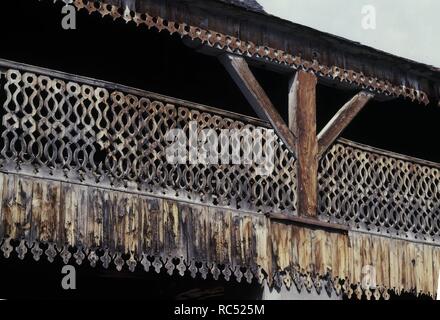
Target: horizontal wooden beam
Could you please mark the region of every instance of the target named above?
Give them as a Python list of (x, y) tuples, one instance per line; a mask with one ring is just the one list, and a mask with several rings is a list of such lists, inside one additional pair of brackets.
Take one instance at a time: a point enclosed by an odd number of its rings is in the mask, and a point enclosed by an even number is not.
[(320, 221), (316, 219), (304, 217), (287, 215), (282, 213), (271, 213), (266, 216), (273, 220), (277, 220), (282, 222), (286, 222), (300, 225), (311, 228), (320, 229), (344, 233), (347, 233), (351, 230), (348, 226), (337, 224)]
[(350, 124), (354, 118), (366, 105), (374, 96), (373, 94), (366, 92), (361, 92), (355, 96), (341, 108), (329, 122), (321, 131), (318, 136), (318, 157), (320, 158), (335, 141), (346, 128)]
[(295, 150), (296, 148), (296, 139), (294, 135), (288, 127), (272, 103), (264, 90), (258, 82), (253, 74), (244, 58), (230, 54), (226, 54), (219, 56), (219, 59), (224, 66), (247, 100), (259, 117), (263, 120), (268, 120), (280, 138), (292, 154), (296, 156)]

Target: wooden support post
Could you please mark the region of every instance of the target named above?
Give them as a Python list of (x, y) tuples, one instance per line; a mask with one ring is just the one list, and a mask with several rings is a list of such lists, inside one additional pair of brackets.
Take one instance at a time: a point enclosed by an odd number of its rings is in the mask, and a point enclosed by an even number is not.
[(355, 96), (341, 108), (338, 112), (319, 134), (318, 137), (318, 146), (319, 144), (318, 157), (320, 158), (334, 142), (340, 135), (343, 131), (351, 122), (354, 118), (365, 106), (375, 95), (365, 92), (361, 92)]
[(259, 117), (270, 122), (275, 131), (296, 159), (297, 175), (297, 209), (300, 216), (316, 218), (317, 214), (318, 190), (318, 162), (320, 157), (337, 138), (355, 116), (367, 103), (374, 96), (363, 92), (357, 95), (341, 109), (324, 129), (318, 138), (316, 124), (316, 93), (317, 77), (312, 73), (299, 70), (289, 85), (289, 127), (285, 123), (252, 73), (246, 61), (243, 57), (230, 54), (222, 54), (219, 59), (229, 73)]
[(230, 54), (223, 54), (219, 59), (240, 89), (254, 110), (261, 119), (269, 121), (276, 132), (292, 154), (296, 157), (296, 149), (295, 144), (296, 138), (277, 111), (262, 87), (255, 78), (246, 61), (243, 57), (237, 56)]
[(292, 131), (297, 138), (296, 142), (297, 168), (297, 207), (299, 215), (312, 217), (316, 217), (317, 213), (318, 187), (318, 161), (317, 157), (318, 149), (316, 130), (316, 89), (317, 79), (314, 74), (299, 70), (289, 85), (289, 124)]

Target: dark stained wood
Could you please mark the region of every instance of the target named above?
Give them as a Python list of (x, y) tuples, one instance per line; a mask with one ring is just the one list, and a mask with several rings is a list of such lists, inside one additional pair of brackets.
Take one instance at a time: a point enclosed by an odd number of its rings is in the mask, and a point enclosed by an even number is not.
[(318, 173), (318, 167), (317, 156), (318, 148), (316, 132), (316, 88), (317, 80), (316, 76), (310, 73), (299, 70), (291, 82), (289, 92), (289, 118), (290, 128), (297, 138), (296, 142), (297, 172), (297, 183), (298, 211), (300, 215), (312, 216), (316, 216), (317, 211)]
[(33, 188), (32, 193), (33, 191), (32, 204), (32, 216), (31, 239), (43, 239), (41, 236), (41, 225), (42, 227), (41, 219), (43, 207), (42, 208), (43, 198), (43, 185), (41, 180), (36, 180), (33, 184)]
[(338, 224), (323, 222), (318, 220), (305, 217), (294, 216), (277, 213), (271, 213), (267, 216), (274, 220), (282, 221), (286, 222), (300, 225), (312, 228), (322, 229), (330, 231), (334, 231), (346, 233), (350, 231), (350, 228), (347, 226)]
[(1, 174), (0, 175), (0, 239), (4, 238), (5, 234), (4, 233), (4, 228), (5, 224), (4, 221), (3, 202), (3, 197), (4, 193), (7, 189), (7, 175)]
[(47, 232), (47, 240), (55, 241), (58, 237), (57, 233), (58, 229), (59, 218), (61, 213), (60, 210), (61, 182), (50, 181), (44, 185), (43, 192), (43, 203), (44, 203), (42, 219), (43, 226), (46, 225), (45, 231)]
[(361, 92), (355, 96), (341, 108), (329, 122), (321, 131), (318, 136), (318, 156), (321, 157), (327, 150), (336, 140), (345, 129), (352, 121), (357, 114), (361, 111), (374, 96), (375, 95), (365, 92)]
[(1, 222), (4, 232), (3, 236), (8, 237), (15, 236), (15, 218), (13, 212), (16, 205), (16, 201), (14, 192), (15, 192), (15, 175), (4, 175), (4, 183), (2, 209), (2, 218), (3, 218)]
[(269, 121), (274, 129), (290, 151), (295, 155), (295, 135), (291, 132), (263, 89), (254, 76), (247, 63), (243, 57), (237, 56), (230, 54), (224, 54), (219, 57), (219, 59), (222, 63), (250, 104), (260, 118), (260, 119)]
[(140, 231), (141, 235), (139, 239), (140, 239), (140, 249), (149, 255), (153, 255), (158, 253), (164, 248), (160, 245), (161, 243), (161, 236), (162, 232), (159, 228), (162, 226), (162, 221), (163, 201), (159, 199), (144, 197), (140, 197), (140, 218), (139, 216), (141, 230)]
[[(205, 277), (219, 265), (225, 265), (245, 281), (239, 266), (261, 267), (268, 276), (268, 283), (275, 284), (274, 275), (281, 270), (299, 270), (314, 282), (316, 276), (325, 277), (329, 275), (338, 279), (345, 279), (357, 287), (362, 281), (362, 270), (367, 264), (375, 268), (377, 284), (381, 290), (395, 288), (397, 292), (414, 290), (433, 295), (436, 289), (440, 252), (439, 248), (431, 244), (397, 239), (390, 237), (362, 233), (332, 224), (326, 224), (310, 218), (289, 216), (273, 213), (268, 218), (263, 215), (247, 213), (174, 200), (157, 198), (91, 186), (82, 186), (66, 182), (58, 183), (42, 178), (30, 178), (15, 174), (0, 174), (0, 181), (4, 180), (2, 196), (1, 209), (5, 214), (2, 224), (13, 240), (21, 240), (27, 229), (21, 227), (30, 224), (29, 242), (45, 242), (53, 240), (72, 246), (81, 245), (84, 250), (111, 249), (113, 260), (108, 267), (128, 268), (128, 264), (118, 260), (116, 255), (126, 254), (125, 259), (131, 258), (139, 264), (143, 253), (160, 258), (158, 269), (166, 268), (170, 274), (187, 270), (191, 264), (198, 261), (198, 267), (191, 269)], [(179, 269), (169, 261), (174, 258), (184, 258), (186, 266), (181, 263)], [(286, 286), (294, 284), (287, 271), (282, 280)], [(353, 295), (359, 296), (359, 286)]]
[[(127, 22), (132, 20), (137, 24), (172, 34), (178, 34), (183, 38), (190, 39), (198, 45), (206, 45), (219, 51), (233, 52), (269, 64), (275, 64), (286, 69), (297, 68), (306, 68), (314, 71), (324, 79), (342, 87), (349, 85), (356, 85), (361, 88), (369, 87), (380, 92), (384, 91), (394, 96), (403, 96), (426, 103), (430, 102), (427, 95), (434, 97), (436, 103), (439, 99), (438, 82), (438, 70), (432, 67), (395, 57), (359, 44), (280, 19), (272, 15), (257, 14), (251, 11), (239, 10), (233, 6), (226, 6), (218, 1), (201, 1), (185, 0), (177, 1), (147, 0), (131, 1), (136, 3), (135, 9), (138, 13), (132, 17), (126, 14), (121, 15), (117, 9), (125, 10), (126, 0), (121, 8), (121, 0), (106, 0), (98, 9), (94, 6), (85, 6), (80, 0), (73, 3), (80, 8), (85, 8), (91, 13), (97, 10), (104, 16), (109, 16)], [(106, 5), (110, 2), (116, 6), (109, 11)], [(146, 13), (148, 18), (144, 21), (138, 17)], [(408, 88), (409, 83), (419, 89)], [(301, 55), (292, 55), (293, 51)]]

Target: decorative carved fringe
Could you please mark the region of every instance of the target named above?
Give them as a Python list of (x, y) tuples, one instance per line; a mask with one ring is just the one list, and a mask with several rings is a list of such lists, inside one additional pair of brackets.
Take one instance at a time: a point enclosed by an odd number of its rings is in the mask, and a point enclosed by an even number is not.
[[(193, 260), (188, 261), (182, 257), (166, 257), (162, 255), (149, 255), (145, 253), (138, 257), (132, 254), (124, 254), (120, 252), (111, 252), (107, 249), (97, 248), (73, 247), (66, 245), (59, 247), (54, 242), (47, 242), (43, 243), (38, 241), (29, 242), (25, 240), (14, 240), (10, 238), (5, 238), (0, 243), (0, 249), (5, 258), (11, 258), (14, 251), (20, 260), (24, 260), (27, 255), (31, 255), (35, 261), (40, 261), (44, 256), (52, 264), (57, 257), (62, 260), (64, 264), (74, 263), (79, 266), (87, 262), (93, 268), (99, 265), (106, 269), (113, 267), (120, 272), (125, 268), (132, 272), (141, 267), (146, 272), (160, 273), (164, 271), (169, 275), (178, 274), (182, 276), (188, 275), (193, 278), (200, 277), (206, 280), (210, 274), (214, 280), (222, 279), (229, 281), (233, 278), (240, 283), (244, 281), (248, 283), (256, 281), (260, 284), (269, 279), (267, 273), (260, 267), (221, 265)], [(314, 290), (320, 295), (327, 294), (330, 298), (333, 294), (337, 296), (345, 295), (349, 299), (354, 298), (358, 299), (377, 300), (390, 298), (389, 290), (383, 287), (369, 288), (364, 289), (360, 283), (351, 284), (349, 280), (331, 276), (331, 271), (324, 275), (320, 275), (309, 272), (301, 273), (298, 268), (292, 268), (288, 270), (276, 272), (272, 279), (274, 288), (278, 290), (284, 286), (289, 290), (295, 290), (299, 293), (305, 292), (310, 293)]]
[[(74, 0), (73, 4), (79, 10), (87, 10), (89, 14), (96, 13), (100, 14), (102, 17), (109, 16), (114, 20), (121, 19), (127, 23), (132, 21), (138, 26), (145, 26), (150, 29), (153, 28), (159, 31), (168, 31), (171, 35), (176, 33), (183, 37), (189, 38), (194, 41), (198, 41), (207, 46), (245, 56), (262, 58), (277, 64), (290, 66), (294, 69), (302, 69), (307, 71), (311, 71), (320, 76), (353, 84), (365, 89), (392, 96), (408, 98), (419, 103), (429, 104), (429, 99), (426, 93), (420, 90), (402, 85), (397, 85), (373, 76), (368, 76), (352, 70), (347, 70), (337, 66), (328, 66), (320, 64), (318, 60), (309, 61), (281, 50), (255, 44), (251, 42), (243, 41), (233, 36), (224, 34), (211, 30), (207, 30), (197, 26), (192, 26), (185, 23), (173, 21), (168, 21), (167, 18), (150, 16), (147, 12), (134, 12), (127, 7), (123, 8), (102, 1)], [(54, 0), (54, 2), (59, 1), (63, 0)]]

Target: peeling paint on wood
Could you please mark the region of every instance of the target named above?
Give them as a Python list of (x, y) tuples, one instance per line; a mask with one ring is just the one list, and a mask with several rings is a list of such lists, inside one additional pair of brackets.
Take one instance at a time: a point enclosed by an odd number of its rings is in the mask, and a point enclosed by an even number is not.
[[(156, 261), (155, 268), (165, 268), (172, 274), (176, 267), (181, 274), (191, 267), (192, 273), (204, 276), (211, 272), (217, 279), (221, 274), (228, 278), (234, 276), (240, 280), (251, 274), (260, 279), (258, 269), (265, 273), (270, 284), (279, 286), (279, 281), (273, 281), (279, 272), (284, 272), (283, 280), (286, 285), (302, 285), (295, 277), (302, 276), (314, 282), (315, 276), (335, 278), (335, 289), (341, 280), (360, 288), (364, 266), (372, 266), (375, 270), (377, 285), (382, 290), (393, 289), (398, 293), (415, 290), (419, 293), (434, 295), (437, 287), (437, 277), (440, 264), (440, 250), (437, 246), (354, 232), (348, 234), (308, 228), (274, 221), (263, 215), (247, 214), (237, 211), (187, 203), (87, 186), (1, 173), (0, 180), (1, 210), (3, 237), (17, 240), (26, 239), (30, 243), (50, 244), (55, 243), (58, 250), (68, 244), (73, 252), (78, 248), (83, 248), (85, 257), (93, 252), (101, 255), (108, 250), (109, 258), (120, 270), (125, 264), (121, 254), (127, 254), (130, 258), (131, 267), (142, 261), (148, 267), (151, 261), (142, 260), (144, 255), (162, 258)], [(169, 259), (177, 259), (183, 262), (176, 265)], [(5, 239), (2, 250), (7, 251)], [(245, 275), (244, 269), (251, 271)], [(354, 287), (346, 286), (347, 290)]]

